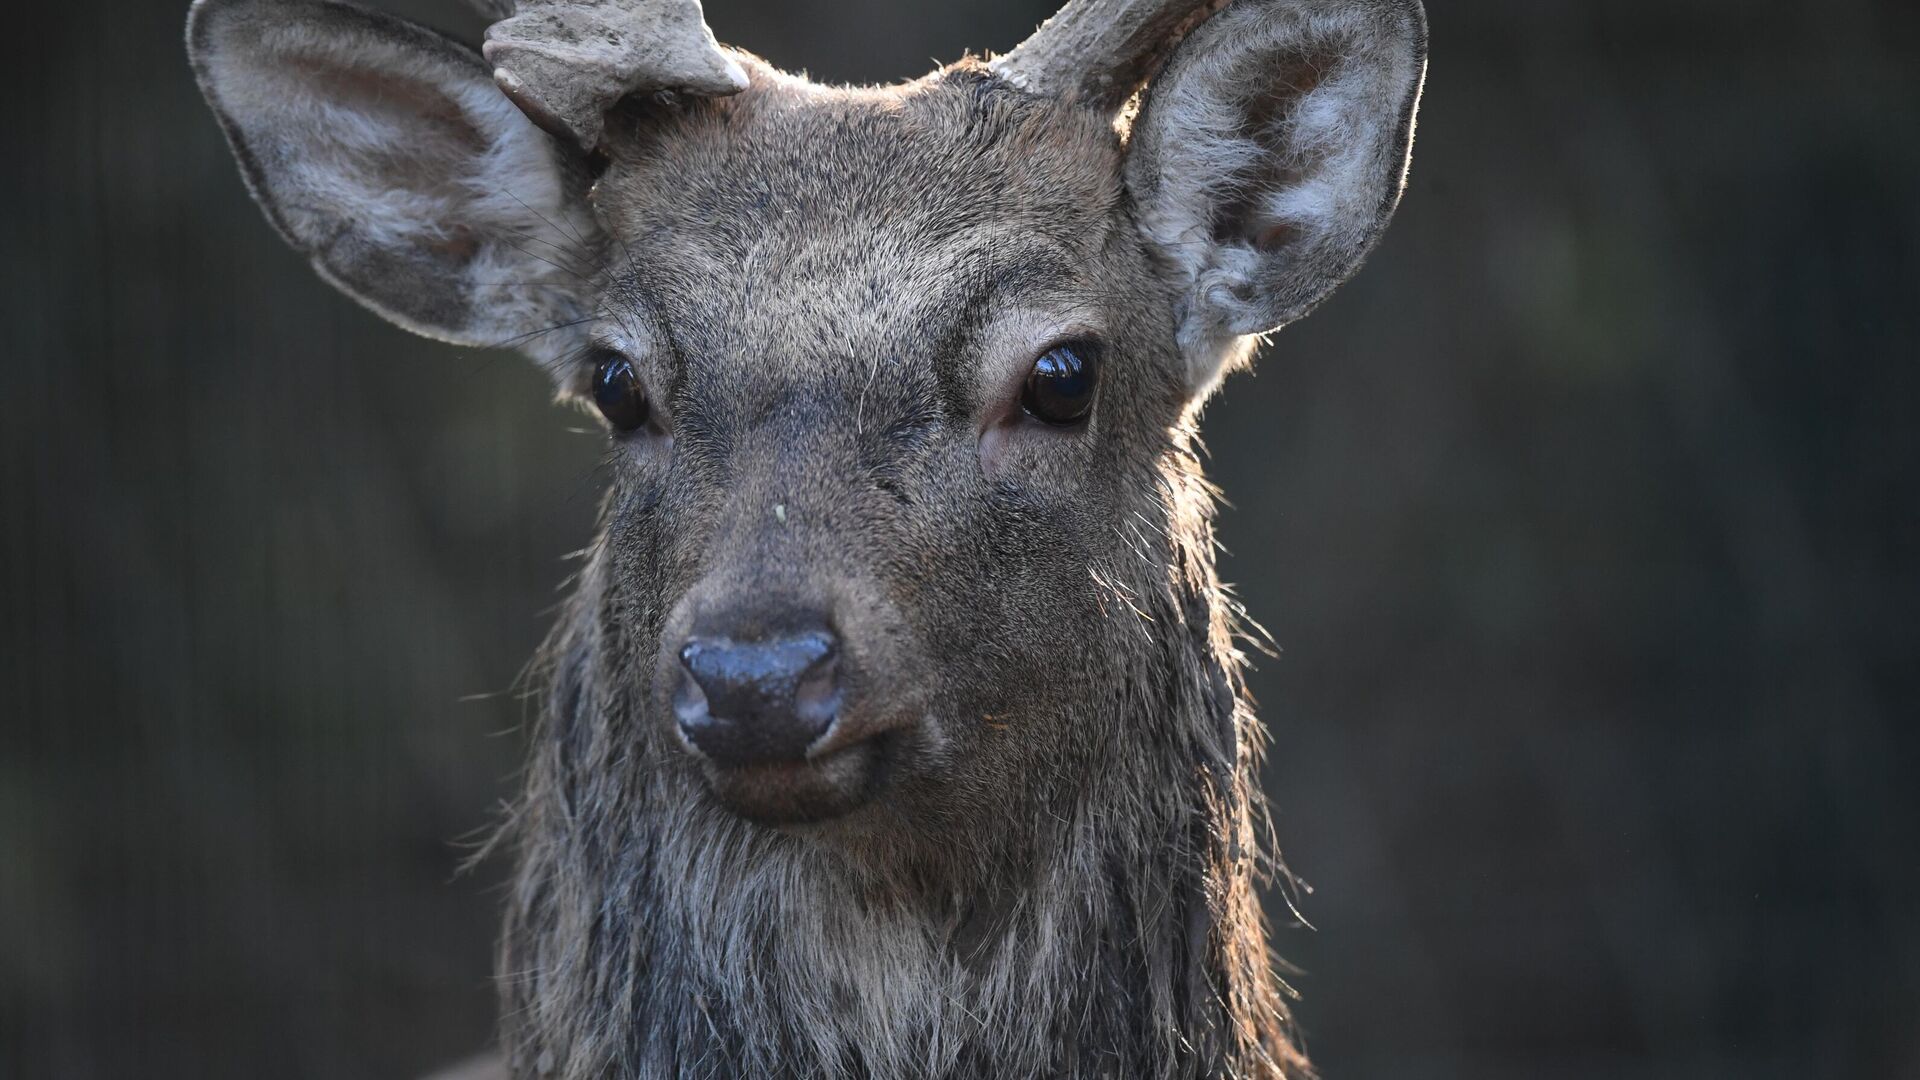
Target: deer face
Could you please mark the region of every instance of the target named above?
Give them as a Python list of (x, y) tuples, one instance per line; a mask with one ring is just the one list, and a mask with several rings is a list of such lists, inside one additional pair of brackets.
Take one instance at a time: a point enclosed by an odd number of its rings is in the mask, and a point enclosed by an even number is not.
[(952, 812), (954, 788), (997, 799), (1030, 755), (1064, 756), (1118, 657), (1098, 647), (1121, 629), (1088, 568), (1118, 561), (1129, 513), (1163, 511), (1132, 493), (1165, 451), (1186, 399), (1172, 341), (1172, 302), (1123, 211), (1117, 138), (1094, 117), (1025, 95), (973, 69), (886, 91), (823, 90), (756, 69), (753, 86), (734, 98), (619, 116), (608, 127), (611, 163), (592, 194), (613, 253), (601, 319), (575, 373), (585, 398), (613, 367), (649, 415), (613, 437), (618, 478), (609, 509), (606, 589), (633, 598), (623, 605), (661, 737), (692, 755), (716, 795), (743, 814), (782, 820), (838, 814), (870, 796), (896, 800), (918, 792)]
[[(635, 751), (688, 778), (687, 794), (756, 821), (938, 831), (945, 823), (989, 820), (1112, 766), (1158, 735), (1125, 727), (1168, 690), (1163, 675), (1207, 633), (1173, 520), (1204, 504), (1186, 446), (1193, 407), (1260, 333), (1304, 312), (1356, 266), (1398, 197), (1422, 63), (1419, 9), (1401, 4), (1238, 3), (1187, 34), (1130, 126), (1115, 123), (1113, 87), (1054, 90), (1015, 53), (995, 69), (966, 63), (896, 88), (853, 90), (817, 86), (734, 57), (743, 86), (729, 97), (631, 100), (594, 119), (595, 162), (527, 122), (471, 53), (415, 27), (335, 3), (200, 0), (190, 34), (199, 75), (269, 216), (325, 277), (404, 326), (461, 343), (520, 345), (608, 427), (613, 481), (584, 585)], [(532, 107), (543, 126), (578, 133), (554, 108)], [(527, 85), (501, 76), (525, 107)]]

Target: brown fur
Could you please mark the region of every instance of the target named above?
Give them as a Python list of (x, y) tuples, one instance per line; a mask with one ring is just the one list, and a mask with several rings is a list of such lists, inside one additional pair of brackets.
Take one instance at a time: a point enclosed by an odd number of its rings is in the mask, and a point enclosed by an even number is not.
[[(1194, 414), (1220, 363), (1221, 339), (1189, 340), (1212, 268), (1141, 221), (1212, 200), (1227, 267), (1276, 258), (1285, 223), (1260, 219), (1269, 195), (1152, 172), (1109, 115), (1020, 90), (973, 61), (888, 89), (819, 87), (743, 57), (752, 86), (731, 99), (630, 102), (610, 118), (597, 180), (531, 128), (474, 126), (522, 149), (504, 174), (493, 151), (444, 167), (518, 184), (532, 161), (555, 194), (529, 218), (494, 198), (454, 221), (479, 257), (520, 252), (530, 277), (503, 308), (470, 272), (448, 288), (475, 312), (512, 311), (567, 395), (581, 395), (607, 349), (630, 357), (655, 406), (652, 426), (610, 442), (612, 486), (576, 589), (550, 641), (526, 787), (499, 839), (518, 864), (501, 951), (505, 1049), (514, 1074), (531, 1077), (1285, 1077), (1305, 1074), (1270, 961), (1255, 886), (1263, 833), (1254, 777), (1261, 735), (1243, 701), (1231, 605), (1214, 575), (1211, 492), (1194, 457)], [(857, 793), (831, 805), (775, 805), (773, 826), (740, 813), (743, 779), (708, 770), (678, 741), (667, 701), (687, 627), (716, 617), (750, 635), (799, 609), (830, 612), (843, 645), (844, 723), (865, 737)], [(201, 0), (195, 60), (262, 199), (317, 189), (299, 169), (324, 167), (328, 192), (349, 191), (368, 166), (258, 97), (257, 81), (299, 68), (223, 63), (222, 17), (253, 0)], [(1105, 346), (1099, 401), (1083, 429), (1053, 429), (1019, 412), (1019, 383), (1036, 356), (1061, 339), (1092, 337)], [(296, 247), (445, 252), (449, 229), (380, 225), (323, 206), (324, 235), (273, 208)], [(326, 42), (324, 79), (378, 85), (384, 69), (358, 70), (328, 20), (364, 34), (367, 15), (309, 0), (287, 34)], [(1317, 240), (1311, 281), (1290, 270), (1289, 305), (1351, 271), (1379, 228), (1369, 217), (1327, 233), (1359, 238), (1337, 258)], [(1397, 194), (1395, 111), (1411, 100), (1403, 81), (1389, 85), (1364, 155)], [(1177, 83), (1142, 114), (1155, 153), (1179, 159)], [(478, 64), (420, 122), (428, 128), (474, 113)], [(375, 281), (343, 282), (387, 313), (410, 310)], [(1307, 126), (1252, 113), (1240, 139)], [(446, 323), (424, 328), (460, 340), (482, 331)], [(279, 168), (258, 146), (291, 146)], [(1274, 95), (1234, 93), (1273, 113)]]
[[(1099, 118), (1021, 95), (965, 65), (901, 89), (822, 91), (758, 68), (746, 95), (630, 117), (594, 197), (612, 234), (622, 345), (651, 340), (646, 377), (671, 404), (672, 446), (625, 451), (604, 534), (552, 649), (561, 708), (544, 716), (535, 765), (512, 831), (524, 862), (504, 948), (511, 1044), (532, 1064), (550, 1054), (563, 1075), (697, 1073), (707, 1052), (726, 1075), (977, 1075), (1251, 1075), (1296, 1060), (1285, 1037), (1253, 891), (1252, 727), (1234, 705), (1234, 654), (1211, 572), (1208, 495), (1195, 467), (1169, 296), (1131, 224), (1118, 179), (1119, 139)], [(634, 685), (688, 606), (703, 602), (777, 606), (818, 599), (834, 600), (865, 699), (924, 715), (888, 746), (886, 788), (852, 816), (792, 834), (748, 827), (712, 801), (660, 722), (660, 683)], [(1008, 344), (992, 330), (1021, 310), (1093, 329), (1111, 343), (1102, 393), (1112, 403), (1082, 435), (1020, 429), (992, 478), (978, 465), (978, 420), (1042, 339)], [(792, 1006), (820, 989), (731, 963), (869, 979), (846, 1025)], [(605, 909), (611, 894), (677, 910), (689, 937), (744, 936), (752, 945), (659, 941), (667, 928)], [(818, 911), (866, 904), (871, 916), (767, 922), (764, 906)], [(702, 1005), (686, 1017), (660, 998), (692, 993)]]

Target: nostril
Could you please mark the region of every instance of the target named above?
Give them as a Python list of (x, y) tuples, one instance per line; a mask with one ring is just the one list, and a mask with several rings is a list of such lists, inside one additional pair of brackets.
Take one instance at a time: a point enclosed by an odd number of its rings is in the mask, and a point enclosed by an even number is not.
[(805, 670), (797, 684), (794, 696), (794, 707), (799, 719), (804, 723), (817, 726), (824, 731), (838, 713), (840, 702), (840, 688), (837, 655), (830, 652)]
[[(676, 682), (672, 703), (673, 709), (682, 726), (699, 722), (705, 718), (708, 712), (708, 700), (706, 694), (696, 679), (692, 677), (690, 671), (683, 671), (681, 676)], [(685, 660), (683, 650), (683, 665)]]
[(838, 642), (833, 635), (822, 628), (742, 642), (724, 637), (693, 637), (678, 650), (683, 672), (673, 693), (672, 706), (682, 732), (695, 749), (718, 764), (727, 766), (802, 761), (808, 746), (831, 726), (840, 706)]

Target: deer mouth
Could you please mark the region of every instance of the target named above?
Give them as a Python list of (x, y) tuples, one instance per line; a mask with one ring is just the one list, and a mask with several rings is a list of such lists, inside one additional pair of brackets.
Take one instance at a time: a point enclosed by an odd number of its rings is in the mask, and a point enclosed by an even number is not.
[(873, 738), (828, 750), (824, 753), (798, 762), (763, 763), (728, 767), (702, 761), (701, 771), (709, 791), (720, 804), (747, 820), (770, 825), (798, 825), (825, 822), (850, 813), (869, 801), (878, 782), (884, 761), (882, 738)]

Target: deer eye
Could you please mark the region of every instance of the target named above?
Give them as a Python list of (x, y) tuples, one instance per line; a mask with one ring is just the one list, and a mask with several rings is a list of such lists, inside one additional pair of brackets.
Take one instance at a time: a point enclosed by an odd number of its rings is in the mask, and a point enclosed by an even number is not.
[(629, 359), (620, 353), (609, 350), (602, 354), (595, 369), (592, 391), (595, 404), (607, 421), (619, 433), (630, 433), (644, 426), (650, 418), (651, 409), (643, 387)]
[(1028, 376), (1021, 399), (1022, 408), (1030, 415), (1050, 425), (1065, 426), (1081, 422), (1091, 412), (1099, 376), (1100, 354), (1098, 345), (1090, 340), (1057, 344), (1038, 358)]

